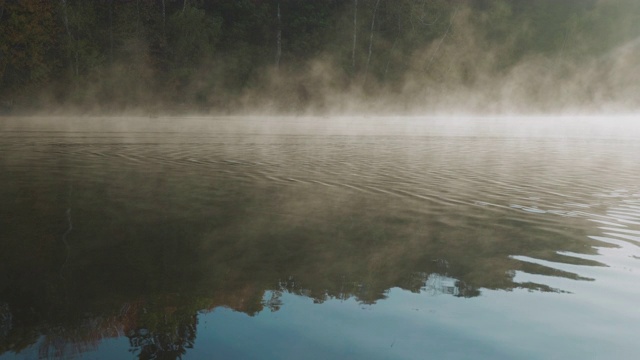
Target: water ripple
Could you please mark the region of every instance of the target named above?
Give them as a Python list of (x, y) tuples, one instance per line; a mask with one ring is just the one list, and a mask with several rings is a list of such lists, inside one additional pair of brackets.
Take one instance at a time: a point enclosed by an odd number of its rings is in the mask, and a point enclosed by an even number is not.
[[(7, 154), (1, 161), (4, 171), (11, 174), (13, 181), (47, 183), (47, 178), (30, 179), (35, 166), (41, 174), (52, 174), (69, 182), (105, 187), (111, 196), (124, 202), (135, 199), (145, 211), (153, 212), (156, 204), (147, 197), (159, 195), (178, 209), (196, 208), (206, 212), (218, 201), (233, 201), (238, 195), (245, 201), (264, 202), (280, 193), (289, 197), (279, 205), (286, 209), (272, 215), (287, 218), (312, 211), (315, 202), (302, 212), (293, 199), (320, 199), (329, 203), (341, 203), (342, 199), (349, 199), (372, 215), (366, 221), (391, 223), (385, 229), (407, 239), (411, 247), (423, 243), (425, 249), (446, 254), (445, 248), (431, 248), (432, 242), (447, 241), (461, 253), (474, 249), (488, 257), (482, 261), (503, 263), (522, 276), (522, 265), (530, 272), (576, 279), (598, 278), (601, 269), (594, 272), (592, 263), (568, 265), (554, 256), (596, 260), (602, 244), (619, 247), (640, 243), (640, 191), (636, 182), (640, 167), (634, 157), (640, 150), (640, 145), (630, 142), (463, 137), (454, 138), (421, 136), (285, 136), (196, 133), (33, 133), (3, 135), (0, 152)], [(152, 187), (133, 189), (127, 178), (164, 186), (172, 190), (158, 193)], [(258, 209), (245, 212), (259, 214), (269, 213)], [(405, 228), (395, 225), (404, 222), (411, 225)], [(427, 241), (418, 234), (429, 234)], [(607, 259), (598, 259), (611, 267)]]

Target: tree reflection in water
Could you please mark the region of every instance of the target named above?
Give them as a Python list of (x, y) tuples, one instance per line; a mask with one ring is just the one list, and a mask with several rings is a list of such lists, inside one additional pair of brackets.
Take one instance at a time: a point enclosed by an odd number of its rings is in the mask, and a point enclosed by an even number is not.
[[(265, 310), (280, 311), (284, 294), (294, 294), (322, 303), (332, 299), (355, 299), (362, 304), (376, 304), (394, 287), (417, 293), (471, 298), (481, 295), (481, 289), (563, 291), (543, 284), (515, 282), (516, 270), (580, 281), (592, 280), (574, 273), (516, 259), (513, 255), (575, 265), (602, 266), (598, 261), (559, 254), (564, 253), (597, 255), (595, 247), (607, 245), (588, 236), (593, 228), (586, 217), (558, 208), (566, 199), (552, 199), (556, 184), (549, 185), (549, 213), (535, 199), (519, 199), (518, 207), (509, 207), (511, 195), (501, 198), (501, 191), (520, 192), (515, 184), (533, 183), (532, 174), (502, 170), (503, 189), (481, 181), (470, 185), (465, 181), (491, 178), (504, 164), (487, 155), (486, 167), (462, 154), (431, 155), (438, 140), (430, 140), (418, 159), (408, 159), (401, 167), (410, 169), (406, 183), (399, 183), (395, 156), (370, 168), (353, 170), (337, 160), (333, 186), (287, 180), (289, 165), (275, 164), (246, 177), (250, 167), (290, 160), (300, 168), (323, 161), (303, 158), (314, 151), (291, 151), (287, 141), (269, 159), (250, 162), (210, 161), (211, 154), (191, 154), (206, 166), (185, 165), (180, 159), (158, 165), (154, 160), (171, 158), (176, 147), (142, 146), (134, 147), (90, 144), (64, 149), (55, 158), (47, 155), (51, 148), (18, 152), (40, 167), (0, 162), (0, 236), (3, 240), (0, 255), (0, 353), (22, 351), (36, 344), (42, 357), (63, 357), (95, 348), (104, 339), (128, 336), (132, 353), (142, 359), (179, 358), (194, 346), (199, 313), (223, 307), (253, 316)], [(395, 148), (363, 144), (346, 152), (363, 159), (351, 163), (365, 164), (380, 151)], [(418, 173), (423, 168), (447, 170), (454, 159), (459, 168), (478, 171), (468, 176), (457, 176), (464, 170)], [(489, 192), (507, 205), (495, 206), (477, 200)], [(278, 181), (259, 172), (274, 169), (284, 173)], [(352, 172), (371, 174), (371, 179), (353, 178)], [(95, 162), (94, 154), (108, 154), (107, 160)], [(593, 213), (606, 204), (595, 198)], [(142, 153), (149, 164), (132, 161)], [(69, 208), (73, 208), (73, 232), (69, 223)], [(327, 160), (342, 156), (339, 152), (326, 154)], [(470, 143), (470, 150), (491, 145)], [(235, 156), (241, 159), (253, 156), (251, 151)], [(554, 177), (541, 173), (539, 183)], [(111, 156), (112, 151), (122, 151), (124, 156)], [(454, 196), (464, 190), (462, 201)], [(265, 152), (274, 150), (266, 143)], [(366, 184), (356, 188), (357, 180)], [(524, 212), (536, 208), (536, 214)]]
[(196, 338), (197, 316), (193, 314), (190, 318), (178, 319), (178, 323), (172, 323), (165, 318), (166, 322), (153, 331), (146, 328), (138, 328), (127, 331), (132, 353), (136, 354), (139, 359), (177, 359), (186, 353), (187, 349), (193, 348)]
[[(246, 215), (241, 218), (232, 217), (234, 212), (245, 213), (247, 208), (229, 208), (212, 221), (192, 214), (177, 221), (157, 220), (102, 198), (103, 211), (113, 211), (109, 218), (99, 217), (89, 205), (77, 204), (74, 219), (74, 232), (68, 236), (69, 254), (55, 238), (55, 233), (66, 234), (67, 226), (64, 207), (46, 206), (38, 209), (37, 225), (25, 226), (20, 222), (5, 223), (4, 229), (12, 234), (5, 247), (11, 255), (0, 266), (9, 280), (2, 283), (0, 314), (0, 352), (18, 352), (36, 344), (41, 358), (61, 358), (96, 349), (102, 340), (126, 336), (129, 340), (132, 354), (141, 359), (178, 359), (194, 346), (199, 313), (224, 307), (253, 316), (264, 310), (278, 311), (283, 307), (282, 294), (288, 293), (310, 298), (318, 305), (331, 299), (356, 299), (363, 304), (373, 304), (385, 298), (389, 289), (397, 287), (418, 293), (464, 297), (480, 296), (480, 287), (510, 289), (516, 287), (527, 287), (545, 291), (555, 291), (542, 285), (513, 283), (513, 269), (525, 266), (507, 257), (514, 249), (495, 247), (481, 257), (474, 256), (478, 245), (456, 228), (447, 229), (421, 219), (421, 227), (436, 229), (430, 233), (407, 231), (407, 222), (377, 214), (356, 217), (356, 211), (370, 199), (348, 207), (341, 204), (343, 213), (332, 215), (316, 211), (313, 217), (292, 221), (289, 216), (268, 214), (258, 218), (252, 209), (252, 227), (246, 227)], [(33, 209), (33, 203), (54, 195), (45, 193), (34, 195), (27, 209), (14, 208), (13, 217), (27, 217)], [(443, 247), (441, 239), (464, 239)], [(498, 240), (495, 244), (508, 245), (508, 233)], [(270, 206), (268, 199), (262, 199), (263, 206)], [(87, 196), (96, 190), (86, 188)]]

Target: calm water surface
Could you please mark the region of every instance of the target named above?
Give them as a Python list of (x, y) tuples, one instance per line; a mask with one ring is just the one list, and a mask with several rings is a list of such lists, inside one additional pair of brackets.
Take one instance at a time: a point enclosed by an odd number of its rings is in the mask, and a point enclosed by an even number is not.
[(363, 359), (636, 359), (640, 351), (640, 157), (640, 129), (628, 119), (463, 119), (283, 119), (237, 118), (215, 119), (24, 119), (0, 119), (0, 358), (161, 359), (317, 359), (340, 358)]

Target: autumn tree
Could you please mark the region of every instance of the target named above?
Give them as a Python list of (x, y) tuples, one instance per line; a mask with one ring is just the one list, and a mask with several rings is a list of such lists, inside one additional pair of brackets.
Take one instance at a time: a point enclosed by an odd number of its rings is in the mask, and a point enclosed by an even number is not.
[(54, 51), (60, 29), (55, 19), (54, 3), (36, 0), (10, 1), (0, 0), (0, 107), (10, 107), (15, 97), (30, 92), (33, 86), (44, 84), (52, 77), (57, 65)]

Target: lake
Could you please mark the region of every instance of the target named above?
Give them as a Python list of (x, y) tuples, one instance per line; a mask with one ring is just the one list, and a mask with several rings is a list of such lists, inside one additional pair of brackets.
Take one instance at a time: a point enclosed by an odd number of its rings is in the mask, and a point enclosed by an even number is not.
[(68, 358), (211, 359), (426, 359), (635, 359), (640, 352), (637, 336), (640, 326), (640, 129), (634, 117), (498, 117), (325, 118), (231, 117), (205, 118), (0, 118), (0, 359)]

